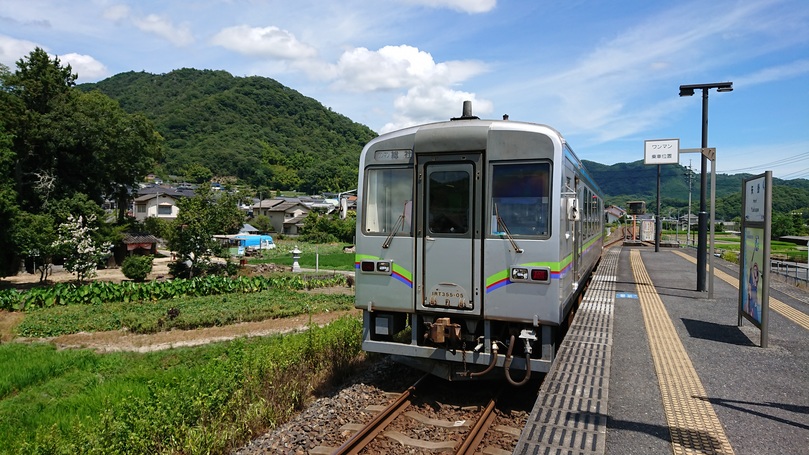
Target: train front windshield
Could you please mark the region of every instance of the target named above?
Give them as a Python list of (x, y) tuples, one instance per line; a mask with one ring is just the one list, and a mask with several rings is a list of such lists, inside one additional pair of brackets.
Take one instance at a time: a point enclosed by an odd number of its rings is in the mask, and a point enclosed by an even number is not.
[(550, 163), (521, 163), (519, 164), (498, 164), (493, 166), (492, 183), (492, 189), (491, 226), (493, 235), (503, 235), (506, 227), (512, 236), (531, 236), (546, 237), (550, 235), (549, 228), (550, 209), (549, 205), (550, 185)]
[(388, 234), (395, 230), (400, 233), (406, 235), (411, 233), (412, 218), (413, 174), (412, 169), (396, 168), (374, 168), (367, 171), (366, 178), (365, 225), (363, 230), (367, 233), (381, 233)]

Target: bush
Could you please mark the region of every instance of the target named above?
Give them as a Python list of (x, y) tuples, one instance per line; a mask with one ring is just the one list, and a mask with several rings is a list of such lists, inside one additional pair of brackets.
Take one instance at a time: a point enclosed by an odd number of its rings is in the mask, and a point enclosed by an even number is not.
[(738, 263), (738, 253), (733, 251), (725, 251), (721, 253), (721, 258), (733, 263)]
[(134, 256), (129, 256), (123, 261), (121, 269), (123, 274), (129, 279), (138, 282), (144, 281), (145, 279), (152, 270), (153, 264), (153, 256), (149, 255), (148, 256), (132, 255)]
[(301, 235), (301, 240), (308, 242), (317, 244), (322, 243), (334, 243), (338, 241), (337, 237), (329, 233), (320, 231), (314, 231), (316, 232), (311, 232)]

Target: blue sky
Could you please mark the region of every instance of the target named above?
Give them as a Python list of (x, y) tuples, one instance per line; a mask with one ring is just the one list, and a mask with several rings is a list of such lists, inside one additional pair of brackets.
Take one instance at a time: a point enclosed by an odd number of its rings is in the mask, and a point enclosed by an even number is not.
[[(701, 142), (702, 94), (679, 98), (679, 85), (732, 81), (733, 93), (709, 92), (708, 146), (717, 147), (717, 173), (762, 173), (769, 169), (778, 178), (809, 178), (809, 3), (804, 0), (623, 1), (475, 0), (196, 0), (192, 1), (38, 0), (4, 0), (0, 5), (0, 62), (14, 70), (16, 62), (37, 45), (71, 66), (81, 82), (94, 82), (128, 70), (162, 74), (178, 68), (222, 69), (236, 76), (261, 75), (276, 80), (381, 133), (412, 125), (460, 116), (462, 100), (473, 100), (474, 115), (548, 124), (560, 130), (581, 158), (605, 164), (642, 160), (644, 140), (679, 138), (681, 148), (697, 148)], [(699, 169), (698, 154), (682, 154), (679, 163)]]

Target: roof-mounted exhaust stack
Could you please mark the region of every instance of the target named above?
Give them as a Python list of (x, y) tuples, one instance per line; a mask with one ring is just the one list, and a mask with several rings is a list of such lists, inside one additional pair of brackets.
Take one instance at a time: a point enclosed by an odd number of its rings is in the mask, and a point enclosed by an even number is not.
[(472, 115), (472, 103), (469, 99), (463, 102), (462, 117), (452, 118), (450, 119), (454, 121), (457, 120), (464, 120), (479, 119), (479, 117)]

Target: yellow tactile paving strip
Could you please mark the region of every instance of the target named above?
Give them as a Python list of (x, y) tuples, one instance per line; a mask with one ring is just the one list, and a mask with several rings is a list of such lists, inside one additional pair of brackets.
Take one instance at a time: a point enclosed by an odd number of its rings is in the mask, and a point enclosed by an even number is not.
[(733, 450), (713, 408), (669, 316), (645, 268), (639, 250), (631, 250), (630, 257), (653, 359), (662, 397), (664, 410), (670, 431), (673, 451), (674, 455), (685, 454), (734, 454)]
[[(809, 315), (806, 314), (770, 296), (769, 301), (769, 307), (783, 316), (808, 330), (809, 330)], [(714, 275), (738, 289), (739, 285), (739, 280), (738, 276), (734, 277), (714, 267)], [(677, 254), (693, 263), (696, 263), (696, 259), (680, 251), (672, 251)]]

